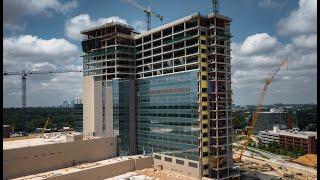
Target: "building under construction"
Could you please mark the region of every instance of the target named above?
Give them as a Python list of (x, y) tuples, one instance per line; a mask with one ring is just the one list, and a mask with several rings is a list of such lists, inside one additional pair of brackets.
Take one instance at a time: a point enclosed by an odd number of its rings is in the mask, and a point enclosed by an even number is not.
[(74, 106), (74, 110), (73, 108), (74, 114), (73, 114), (74, 116), (74, 130), (78, 132), (83, 132), (83, 108), (82, 97), (78, 98), (77, 98), (75, 103)]
[(164, 168), (180, 171), (189, 175), (184, 167), (188, 166), (190, 172), (196, 172), (191, 175), (197, 178), (206, 177), (217, 179), (227, 179), (239, 177), (238, 169), (234, 168), (232, 152), (232, 136), (231, 79), (230, 32), (231, 18), (214, 13), (204, 15), (196, 13), (142, 33), (135, 32), (130, 26), (114, 22), (82, 31), (83, 36), (82, 47), (84, 52), (83, 57), (83, 70), (84, 80), (83, 85), (84, 133), (100, 136), (108, 136), (114, 134), (118, 136), (118, 149), (120, 154), (156, 154), (155, 161), (158, 160), (164, 163)]

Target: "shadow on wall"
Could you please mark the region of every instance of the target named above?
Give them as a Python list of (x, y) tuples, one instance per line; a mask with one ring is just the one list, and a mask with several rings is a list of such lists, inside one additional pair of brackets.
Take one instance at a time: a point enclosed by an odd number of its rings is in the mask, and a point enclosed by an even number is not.
[(278, 176), (277, 176), (264, 173), (266, 172), (261, 172), (253, 171), (247, 170), (249, 171), (241, 172), (240, 179), (243, 180), (265, 180), (276, 179), (280, 177)]

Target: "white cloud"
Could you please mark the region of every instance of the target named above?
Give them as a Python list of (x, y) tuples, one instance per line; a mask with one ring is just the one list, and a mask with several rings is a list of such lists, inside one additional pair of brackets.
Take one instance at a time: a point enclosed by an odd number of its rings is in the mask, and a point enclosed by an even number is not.
[(135, 20), (137, 21), (133, 21), (132, 24), (133, 28), (137, 31), (141, 33), (145, 32), (147, 29), (147, 25), (145, 21), (139, 20)]
[[(33, 70), (45, 70), (56, 69), (77, 68), (82, 69), (82, 61), (80, 57), (80, 52), (78, 47), (64, 39), (58, 39), (54, 38), (50, 39), (43, 39), (36, 36), (28, 35), (22, 35), (20, 36), (16, 36), (4, 38), (3, 44), (4, 70), (7, 71), (18, 71), (22, 69)], [(61, 104), (64, 99), (68, 99), (82, 94), (82, 73), (65, 73), (61, 74), (44, 74), (38, 75), (34, 74), (27, 76), (27, 105), (32, 106)], [(20, 83), (21, 81), (20, 76), (6, 76), (4, 79), (4, 89), (3, 87), (4, 106), (20, 106), (21, 102), (21, 88)], [(29, 64), (25, 67), (21, 67), (22, 64)]]
[(303, 33), (316, 33), (317, 31), (317, 0), (300, 0), (299, 3), (299, 7), (291, 12), (289, 16), (285, 18), (279, 20), (277, 24), (277, 30), (280, 35), (289, 35)]
[(74, 9), (78, 7), (78, 5), (77, 1), (69, 1), (64, 4), (60, 4), (59, 6), (60, 12), (62, 12), (64, 14), (68, 13), (69, 11)]
[[(272, 37), (265, 33), (256, 34), (248, 37), (244, 42), (232, 42), (232, 77), (234, 93), (234, 102), (237, 104), (256, 104), (265, 80), (284, 58), (288, 57), (288, 68), (280, 70), (270, 86), (264, 104), (281, 103), (316, 103), (317, 95), (317, 55), (316, 48), (317, 44), (316, 13), (316, 0), (300, 0), (298, 8), (293, 10), (288, 17), (280, 19), (277, 24), (277, 30), (279, 35), (287, 35), (289, 40), (292, 40), (287, 43), (281, 43), (276, 37)], [(265, 1), (263, 3), (269, 3), (270, 7), (273, 1)]]
[(112, 22), (119, 22), (124, 24), (128, 24), (126, 20), (121, 18), (118, 16), (114, 16), (106, 18), (100, 18), (96, 20), (92, 19), (91, 18), (89, 14), (81, 14), (79, 15), (74, 17), (68, 20), (67, 21), (65, 25), (65, 35), (70, 38), (74, 40), (81, 40), (82, 38), (80, 31), (97, 26), (102, 25), (106, 23)]
[(30, 63), (34, 64), (39, 63), (49, 63), (55, 65), (66, 65), (72, 63), (75, 59), (79, 59), (80, 54), (77, 46), (71, 43), (64, 39), (59, 39), (53, 38), (48, 40), (39, 38), (37, 36), (27, 35), (19, 35), (21, 36), (16, 36), (5, 38), (3, 42), (4, 58), (4, 65), (18, 64), (25, 63)]
[(7, 11), (14, 10), (13, 8), (17, 8), (21, 11), (19, 13), (27, 15), (34, 15), (42, 13), (51, 12), (56, 12), (65, 14), (65, 13), (78, 7), (78, 3), (74, 0), (66, 2), (67, 3), (62, 3), (58, 0), (4, 0), (4, 4), (11, 9), (6, 9), (5, 13), (10, 13)]
[(245, 41), (243, 43), (241, 47), (241, 52), (245, 54), (254, 54), (263, 53), (267, 51), (269, 51), (274, 48), (277, 43), (277, 39), (274, 37), (273, 37), (266, 33), (257, 33), (257, 34), (247, 37)]
[[(317, 96), (317, 75), (317, 53), (313, 42), (303, 46), (304, 47), (298, 46), (293, 42), (295, 41), (284, 44), (279, 42), (275, 37), (272, 42), (276, 42), (276, 48), (269, 48), (267, 50), (256, 52), (260, 49), (258, 45), (253, 46), (254, 42), (248, 47), (257, 47), (255, 51), (249, 51), (252, 53), (243, 53), (242, 50), (243, 46), (247, 41), (249, 37), (243, 42), (237, 43), (232, 43), (232, 80), (233, 82), (232, 87), (234, 90), (234, 102), (237, 104), (257, 104), (260, 91), (265, 82), (265, 78), (269, 77), (270, 74), (286, 56), (288, 59), (288, 72), (286, 67), (279, 71), (268, 91), (265, 103), (269, 104), (272, 103), (315, 103)], [(305, 40), (312, 39), (308, 35), (299, 37)], [(265, 35), (265, 37), (269, 37), (269, 35)]]
[(287, 0), (286, 1), (280, 0), (281, 1), (277, 0), (279, 1), (275, 0), (262, 0), (258, 2), (258, 4), (260, 7), (269, 8), (280, 8), (284, 7), (287, 3)]
[(3, 12), (4, 27), (9, 29), (12, 30), (22, 30), (20, 29), (24, 27), (22, 26), (21, 25), (20, 18), (24, 16), (33, 16), (37, 15), (52, 16), (53, 13), (60, 13), (65, 14), (74, 9), (78, 7), (78, 2), (73, 0), (63, 3), (58, 0), (4, 0), (3, 5), (4, 3), (4, 14)]
[(300, 35), (292, 38), (292, 41), (295, 46), (301, 48), (307, 48), (316, 49), (317, 45), (317, 34), (313, 34), (309, 35)]

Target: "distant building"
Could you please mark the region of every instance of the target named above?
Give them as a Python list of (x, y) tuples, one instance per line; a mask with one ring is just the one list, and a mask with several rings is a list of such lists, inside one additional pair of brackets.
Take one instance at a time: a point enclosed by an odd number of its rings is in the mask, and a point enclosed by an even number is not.
[(312, 154), (318, 153), (317, 152), (317, 132), (309, 131), (304, 131), (302, 132), (281, 132), (279, 138), (280, 142), (280, 146), (287, 148), (290, 147), (296, 147), (304, 149), (305, 153)]
[(64, 100), (63, 103), (63, 107), (68, 107), (69, 105), (69, 104), (67, 100)]
[(74, 107), (75, 103), (75, 102), (76, 101), (72, 100), (69, 106), (72, 108)]
[(69, 103), (68, 100), (64, 100), (62, 105), (58, 106), (61, 108), (74, 108), (75, 102), (76, 104), (75, 100), (71, 100)]
[[(260, 112), (258, 118), (254, 127), (254, 131), (255, 133), (259, 133), (259, 131), (263, 131), (272, 130), (273, 128), (273, 126), (277, 126), (281, 129), (287, 129), (288, 126), (287, 113), (281, 109), (275, 109), (271, 108), (269, 112)], [(252, 119), (252, 116), (251, 117)]]
[(281, 147), (288, 148), (301, 148), (308, 154), (317, 152), (317, 132), (313, 131), (299, 131), (298, 127), (290, 130), (279, 130), (278, 127), (274, 126), (272, 131), (260, 131), (258, 137), (260, 143), (264, 144), (268, 144), (272, 142), (278, 142)]
[(3, 125), (3, 138), (10, 138), (10, 133), (11, 129), (10, 125)]
[(78, 132), (83, 132), (83, 105), (82, 98), (78, 98), (75, 103), (74, 106), (74, 130)]
[[(36, 127), (35, 132), (38, 133), (42, 132), (43, 128), (37, 128)], [(48, 128), (44, 129), (44, 131), (45, 133), (50, 132), (51, 132), (51, 129), (49, 128)]]
[(287, 109), (291, 109), (294, 108), (292, 105), (288, 105), (284, 107)]

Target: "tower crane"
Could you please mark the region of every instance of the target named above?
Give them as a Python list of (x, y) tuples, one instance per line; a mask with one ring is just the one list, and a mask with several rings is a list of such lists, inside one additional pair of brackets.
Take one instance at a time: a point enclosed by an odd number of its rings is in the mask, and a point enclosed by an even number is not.
[(121, 0), (124, 1), (143, 11), (146, 13), (147, 29), (148, 30), (152, 29), (151, 28), (151, 16), (155, 16), (156, 17), (162, 21), (163, 20), (163, 16), (160, 15), (152, 11), (151, 8), (150, 3), (148, 8), (145, 8), (138, 4), (132, 0)]
[(218, 0), (212, 0), (213, 9), (213, 13), (219, 14), (217, 13), (219, 13), (219, 9)]
[(239, 154), (239, 159), (235, 159), (236, 162), (241, 162), (241, 159), (244, 153), (247, 148), (250, 138), (251, 134), (252, 136), (253, 129), (259, 116), (259, 114), (261, 111), (264, 100), (269, 86), (272, 82), (275, 77), (281, 68), (282, 68), (289, 63), (288, 62), (287, 58), (285, 59), (284, 59), (270, 75), (266, 80), (260, 95), (256, 110), (255, 111), (253, 114), (252, 121), (249, 122), (249, 126), (247, 127), (247, 131), (243, 146), (241, 146), (240, 155)]
[(82, 72), (82, 70), (80, 69), (58, 69), (54, 70), (37, 70), (33, 71), (27, 70), (16, 71), (8, 72), (4, 71), (3, 74), (5, 76), (16, 75), (20, 75), (21, 77), (21, 81), (22, 99), (22, 108), (25, 108), (26, 106), (26, 79), (28, 75), (35, 74), (49, 74), (60, 73), (77, 72)]

